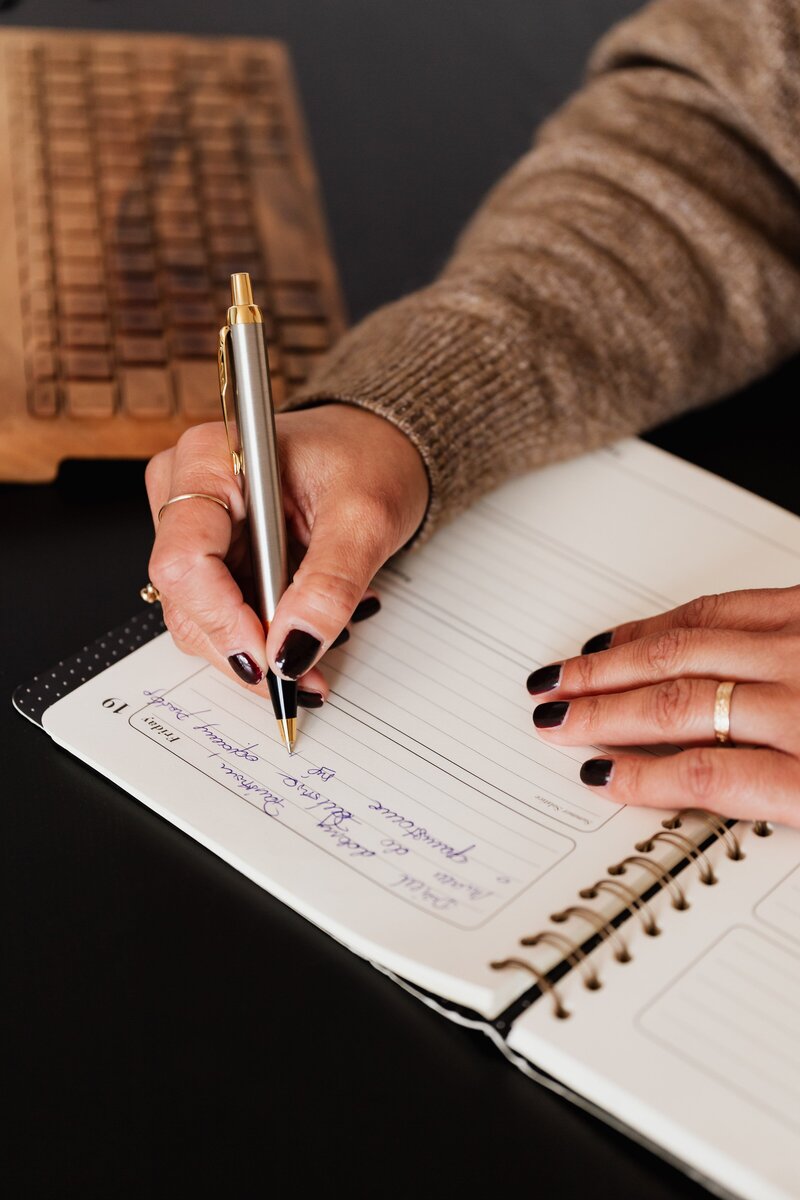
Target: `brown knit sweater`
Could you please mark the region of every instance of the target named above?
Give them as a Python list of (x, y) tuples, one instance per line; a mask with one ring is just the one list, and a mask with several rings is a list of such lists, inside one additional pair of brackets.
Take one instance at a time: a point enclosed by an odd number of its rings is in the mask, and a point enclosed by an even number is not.
[(331, 399), (367, 407), (399, 426), (420, 449), (430, 475), (431, 501), (420, 538), (510, 475), (656, 424), (679, 411), (718, 398), (762, 374), (800, 346), (800, 0), (657, 0), (607, 34), (593, 54), (585, 87), (540, 129), (533, 147), (494, 188), (461, 236), (440, 278), (429, 286), (377, 311), (344, 336), (288, 407)]

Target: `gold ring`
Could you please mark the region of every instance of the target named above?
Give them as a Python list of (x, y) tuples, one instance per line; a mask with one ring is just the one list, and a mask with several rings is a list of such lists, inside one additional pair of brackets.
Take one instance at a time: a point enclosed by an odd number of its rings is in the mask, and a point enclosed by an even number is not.
[(161, 600), (161, 595), (159, 591), (149, 580), (146, 585), (140, 589), (140, 596), (147, 604), (153, 604)]
[(200, 498), (208, 500), (222, 507), (231, 517), (231, 511), (227, 503), (218, 497), (209, 494), (197, 493), (188, 493), (179, 495), (170, 499), (162, 505), (158, 511), (157, 518), (157, 523), (160, 523), (162, 515), (167, 507), (178, 502), (190, 499)]
[(731, 681), (725, 681), (718, 684), (715, 698), (713, 724), (716, 741), (721, 744), (726, 744), (730, 742), (730, 723), (731, 699), (736, 683)]

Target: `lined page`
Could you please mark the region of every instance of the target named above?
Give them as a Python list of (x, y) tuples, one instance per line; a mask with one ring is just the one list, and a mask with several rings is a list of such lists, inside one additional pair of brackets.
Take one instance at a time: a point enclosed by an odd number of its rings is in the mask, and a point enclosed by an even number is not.
[(800, 957), (747, 927), (729, 931), (640, 1015), (639, 1026), (651, 1037), (691, 1063), (706, 1076), (712, 1076), (756, 1106), (800, 1133), (800, 1026), (796, 1017), (800, 1008)]
[(333, 689), (324, 708), (302, 714), (296, 754), (290, 761), (279, 742), (264, 691), (247, 690), (177, 651), (165, 634), (50, 708), (44, 722), (52, 736), (349, 946), (431, 990), (492, 1015), (529, 985), (522, 975), (492, 972), (490, 961), (654, 829), (652, 812), (621, 808), (578, 782), (579, 764), (595, 750), (548, 747), (533, 731), (525, 678), (532, 668), (575, 653), (586, 638), (624, 620), (652, 613), (711, 588), (792, 583), (800, 567), (800, 521), (642, 443), (631, 442), (510, 482), (440, 533), (422, 550), (391, 562), (377, 582), (384, 608), (324, 661)]

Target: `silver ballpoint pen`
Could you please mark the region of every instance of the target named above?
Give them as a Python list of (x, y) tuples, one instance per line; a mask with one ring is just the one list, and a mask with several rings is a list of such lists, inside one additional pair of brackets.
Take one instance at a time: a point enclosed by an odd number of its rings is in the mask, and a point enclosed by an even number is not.
[[(273, 406), (262, 314), (254, 302), (250, 274), (238, 273), (231, 276), (232, 303), (219, 336), (218, 359), (222, 411), (234, 473), (242, 479), (258, 614), (266, 637), (279, 602), (288, 584), (286, 529), (281, 489)], [(280, 679), (268, 668), (267, 681), (281, 739), (291, 755), (296, 738), (297, 684)]]

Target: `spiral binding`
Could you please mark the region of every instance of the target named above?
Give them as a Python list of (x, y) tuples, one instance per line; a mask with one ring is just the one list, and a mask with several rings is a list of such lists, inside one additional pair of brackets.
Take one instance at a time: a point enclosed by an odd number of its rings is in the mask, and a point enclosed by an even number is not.
[[(623, 902), (621, 909), (610, 919), (586, 905), (572, 905), (551, 915), (550, 920), (556, 924), (563, 924), (576, 916), (594, 929), (596, 938), (609, 944), (618, 963), (627, 963), (632, 958), (626, 942), (616, 927), (623, 914), (638, 919), (648, 936), (658, 936), (661, 931), (644, 896), (618, 878), (631, 866), (639, 867), (652, 875), (655, 886), (669, 894), (672, 907), (679, 911), (689, 909), (689, 904), (683, 889), (674, 876), (675, 869), (645, 856), (663, 843), (676, 847), (697, 869), (700, 880), (706, 886), (717, 884), (717, 878), (702, 843), (711, 835), (724, 846), (727, 857), (734, 862), (745, 858), (738, 838), (724, 818), (703, 809), (687, 809), (662, 821), (661, 828), (650, 837), (635, 845), (636, 854), (630, 855), (608, 868), (608, 876), (579, 892), (580, 899), (592, 900), (602, 892), (611, 893)], [(596, 942), (589, 948), (554, 930), (545, 930), (520, 938), (520, 945), (527, 947), (548, 944), (559, 950), (563, 957), (560, 965), (580, 972), (585, 987), (595, 991), (603, 985), (589, 956)], [(554, 1016), (563, 1020), (570, 1015), (553, 980), (549, 977), (556, 968), (545, 974), (524, 958), (511, 957), (490, 963), (495, 971), (512, 967), (522, 968), (533, 976), (541, 992), (550, 994)], [(701, 817), (708, 830), (698, 841), (679, 831), (687, 817)], [(760, 837), (768, 836), (773, 832), (767, 821), (755, 821), (752, 826), (754, 834)]]

